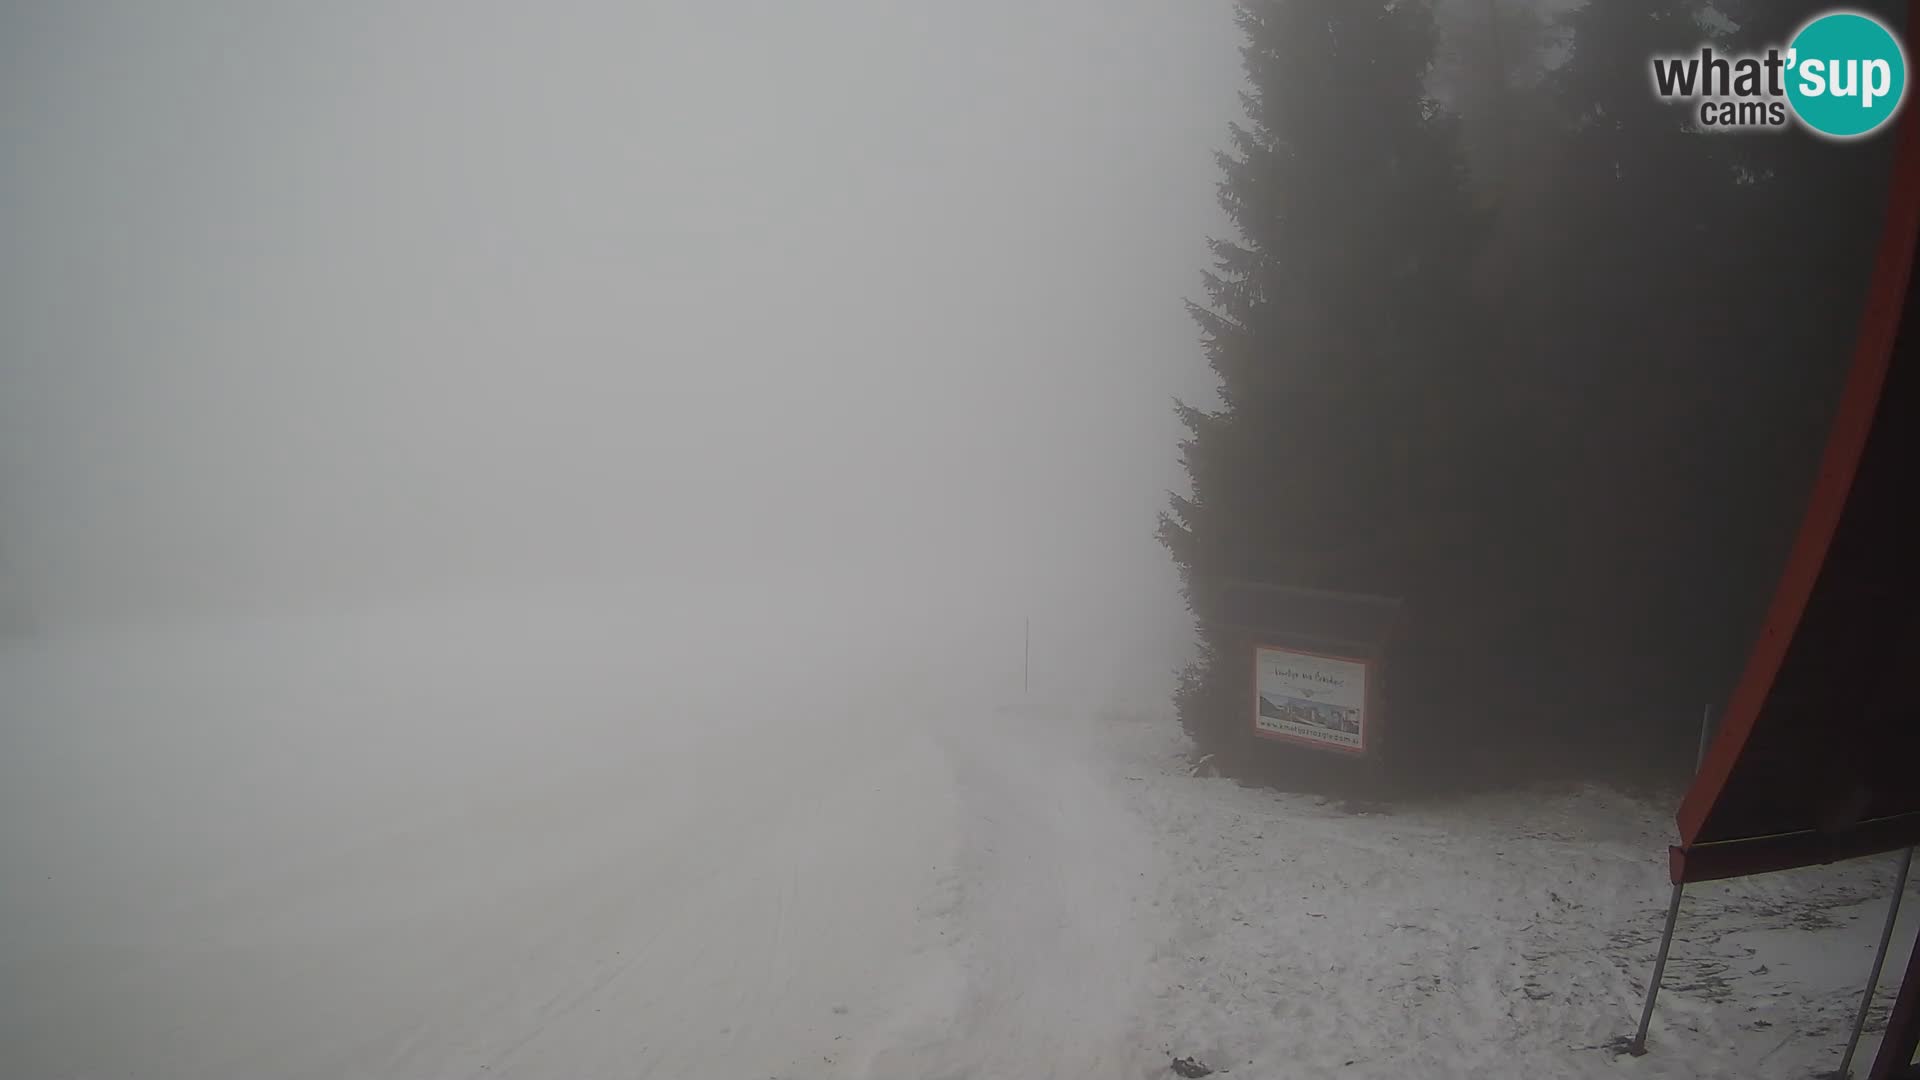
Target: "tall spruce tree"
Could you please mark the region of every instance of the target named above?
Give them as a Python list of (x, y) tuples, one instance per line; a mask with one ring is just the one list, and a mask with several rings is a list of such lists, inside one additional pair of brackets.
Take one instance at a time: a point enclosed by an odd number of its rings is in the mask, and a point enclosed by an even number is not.
[(1558, 479), (1562, 497), (1531, 525), (1538, 542), (1555, 547), (1557, 570), (1540, 576), (1539, 594), (1556, 615), (1535, 629), (1536, 664), (1565, 706), (1565, 740), (1584, 750), (1602, 742), (1630, 746), (1635, 719), (1663, 714), (1693, 717), (1710, 679), (1690, 680), (1698, 658), (1698, 610), (1709, 583), (1679, 573), (1698, 564), (1699, 508), (1685, 497), (1701, 475), (1699, 351), (1710, 348), (1717, 276), (1725, 272), (1731, 219), (1726, 208), (1739, 171), (1735, 142), (1694, 132), (1688, 110), (1655, 100), (1646, 75), (1650, 56), (1694, 48), (1709, 36), (1695, 0), (1625, 0), (1585, 5), (1566, 18), (1571, 54), (1545, 84), (1559, 121), (1559, 147), (1551, 184), (1554, 236), (1534, 294), (1537, 314), (1555, 337), (1536, 358), (1533, 376), (1561, 422), (1557, 437), (1538, 448), (1538, 461)]
[(1232, 150), (1219, 155), (1221, 201), (1239, 236), (1213, 242), (1214, 270), (1205, 277), (1207, 303), (1190, 305), (1221, 392), (1218, 408), (1178, 405), (1190, 436), (1181, 444), (1192, 495), (1175, 497), (1159, 531), (1180, 569), (1204, 648), (1177, 695), (1182, 722), (1199, 743), (1231, 762), (1247, 750), (1249, 699), (1244, 642), (1213, 622), (1215, 589), (1235, 578), (1406, 596), (1430, 632), (1412, 647), (1419, 671), (1460, 670), (1447, 650), (1474, 638), (1462, 630), (1482, 548), (1473, 533), (1488, 486), (1475, 480), (1491, 467), (1498, 418), (1488, 414), (1485, 355), (1474, 347), (1464, 272), (1482, 231), (1465, 186), (1453, 124), (1426, 92), (1434, 48), (1433, 12), (1423, 2), (1357, 3), (1352, 0), (1245, 0), (1239, 12), (1247, 77), (1246, 123), (1232, 126)]
[(1474, 309), (1485, 318), (1482, 342), (1489, 360), (1483, 392), (1493, 399), (1501, 425), (1497, 471), (1482, 482), (1498, 485), (1500, 496), (1481, 505), (1475, 532), (1488, 558), (1479, 603), (1492, 616), (1478, 645), (1503, 659), (1501, 681), (1514, 727), (1534, 732), (1560, 696), (1554, 686), (1550, 627), (1561, 613), (1552, 601), (1552, 585), (1566, 573), (1566, 544), (1559, 506), (1565, 497), (1552, 450), (1564, 436), (1567, 407), (1539, 360), (1555, 354), (1565, 328), (1551, 319), (1555, 286), (1545, 271), (1557, 264), (1560, 233), (1555, 204), (1559, 155), (1565, 150), (1558, 116), (1543, 85), (1565, 30), (1549, 11), (1566, 6), (1556, 0), (1444, 0), (1438, 8), (1442, 49), (1435, 82), (1460, 121), (1462, 149), (1474, 197), (1486, 215), (1487, 237), (1463, 271), (1475, 285)]
[(1568, 420), (1548, 457), (1572, 494), (1560, 522), (1566, 572), (1544, 588), (1565, 617), (1541, 627), (1542, 639), (1559, 638), (1555, 682), (1580, 719), (1568, 734), (1635, 748), (1661, 735), (1689, 746), (1698, 703), (1723, 699), (1748, 646), (1811, 475), (1864, 278), (1868, 217), (1877, 217), (1885, 151), (1869, 144), (1837, 147), (1800, 132), (1717, 134), (1698, 129), (1690, 106), (1656, 101), (1645, 79), (1649, 57), (1714, 44), (1727, 49), (1782, 42), (1799, 18), (1689, 0), (1623, 0), (1585, 6), (1569, 17), (1572, 55), (1549, 82), (1564, 132), (1554, 192), (1557, 263), (1541, 273), (1543, 315), (1561, 334), (1561, 345), (1543, 365)]

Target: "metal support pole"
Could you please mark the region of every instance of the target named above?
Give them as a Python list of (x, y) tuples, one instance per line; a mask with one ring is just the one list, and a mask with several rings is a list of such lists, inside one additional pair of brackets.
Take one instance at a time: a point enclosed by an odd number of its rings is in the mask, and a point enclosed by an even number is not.
[(1703, 707), (1703, 716), (1696, 762), (1696, 774), (1702, 765), (1710, 743), (1710, 735), (1712, 728), (1712, 705), (1709, 703)]
[(1886, 1029), (1869, 1071), (1870, 1080), (1896, 1080), (1904, 1074), (1911, 1075), (1913, 1061), (1920, 1048), (1920, 947), (1911, 948), (1903, 972), (1897, 977), (1899, 986), (1889, 1011)]
[(1865, 1025), (1894, 929), (1912, 863), (1914, 850), (1910, 847), (1904, 854), (1876, 953), (1846, 1049), (1836, 1075), (1844, 1080), (1850, 1075), (1850, 1065)]
[(1627, 1050), (1634, 1056), (1643, 1056), (1646, 1052), (1646, 1041), (1657, 995), (1660, 989), (1681, 903), (1684, 885), (1675, 882), (1666, 918), (1665, 926), (1637, 1033)]

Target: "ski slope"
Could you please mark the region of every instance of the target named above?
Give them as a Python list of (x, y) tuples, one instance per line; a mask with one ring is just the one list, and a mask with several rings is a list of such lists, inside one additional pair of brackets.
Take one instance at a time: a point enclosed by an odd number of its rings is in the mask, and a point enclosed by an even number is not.
[(10, 649), (0, 663), (0, 1075), (39, 1078), (741, 1077), (818, 1078), (1166, 1077), (1171, 1057), (1195, 1055), (1222, 1073), (1255, 1076), (1801, 1076), (1832, 1067), (1884, 908), (1886, 861), (1700, 888), (1689, 901), (1647, 1058), (1619, 1058), (1605, 1044), (1632, 1029), (1664, 899), (1665, 808), (1587, 789), (1365, 813), (1191, 774), (1178, 735), (1159, 709), (1009, 703), (904, 669), (853, 694), (837, 644), (795, 637), (728, 674), (700, 663), (715, 641), (636, 653), (628, 625), (555, 616), (479, 635), (468, 621), (275, 624)]
[(508, 633), (464, 616), (259, 621), (12, 648), (0, 660), (0, 862), (7, 884), (0, 907), (0, 1075), (42, 1077), (877, 1076), (1055, 1061), (1062, 1077), (1130, 1047), (1127, 1021), (1148, 937), (1128, 922), (1128, 895), (1146, 886), (1151, 848), (1117, 805), (1085, 746), (1093, 733), (1051, 716), (997, 728), (994, 714), (904, 669), (849, 693), (845, 643), (762, 619), (763, 634), (729, 643), (730, 627), (690, 623), (665, 643), (643, 633), (659, 613), (589, 617), (556, 602)]

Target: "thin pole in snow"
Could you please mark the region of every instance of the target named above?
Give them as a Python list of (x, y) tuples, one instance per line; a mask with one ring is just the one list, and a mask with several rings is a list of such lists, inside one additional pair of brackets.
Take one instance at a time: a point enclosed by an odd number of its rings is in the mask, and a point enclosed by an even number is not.
[(1909, 847), (1904, 853), (1876, 954), (1866, 986), (1841, 1063), (1835, 1075), (1844, 1080), (1850, 1075), (1851, 1062), (1864, 1028), (1894, 929), (1913, 859), (1914, 849)]
[(1664, 930), (1636, 1036), (1627, 1048), (1633, 1056), (1642, 1056), (1647, 1052), (1645, 1046), (1657, 995), (1661, 985), (1682, 898), (1684, 884), (1676, 882), (1673, 887)]
[(1709, 746), (1712, 723), (1712, 705), (1709, 703), (1703, 707), (1703, 715), (1696, 764), (1696, 774), (1703, 764)]

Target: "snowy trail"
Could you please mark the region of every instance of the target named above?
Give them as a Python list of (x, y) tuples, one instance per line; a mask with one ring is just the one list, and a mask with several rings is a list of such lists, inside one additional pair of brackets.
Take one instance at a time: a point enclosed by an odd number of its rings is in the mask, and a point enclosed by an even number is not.
[(1140, 1075), (1156, 1062), (1138, 1039), (1137, 1011), (1146, 1002), (1145, 979), (1153, 932), (1140, 910), (1156, 870), (1148, 836), (1120, 799), (1092, 718), (1066, 710), (1005, 708), (972, 716), (940, 732), (960, 793), (962, 848), (952, 907), (962, 973), (947, 983), (947, 997), (913, 1029), (875, 1054), (863, 1076), (944, 1078), (1016, 1076), (1038, 1079)]
[(10, 659), (0, 783), (0, 860), (9, 881), (0, 928), (0, 1075), (159, 1080), (659, 1076), (834, 1078), (1105, 1075), (1138, 1053), (1130, 1032), (1151, 942), (1134, 915), (1153, 873), (1148, 837), (1120, 803), (1088, 722), (1055, 709), (1021, 713), (899, 695), (850, 698), (788, 683), (781, 713), (756, 712), (763, 687), (664, 694), (617, 653), (599, 661), (516, 661), (468, 648), (404, 655), (396, 644), (315, 665), (284, 645), (252, 652), (220, 642), (202, 657)]

